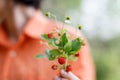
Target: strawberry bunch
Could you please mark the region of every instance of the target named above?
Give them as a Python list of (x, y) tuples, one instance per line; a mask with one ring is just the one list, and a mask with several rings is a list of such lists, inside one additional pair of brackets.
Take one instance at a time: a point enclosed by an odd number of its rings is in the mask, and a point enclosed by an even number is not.
[[(79, 37), (76, 36), (74, 39), (72, 39), (68, 36), (70, 36), (67, 31), (66, 29), (62, 28), (63, 29), (55, 28), (57, 29), (51, 32), (46, 34), (42, 34), (41, 36), (41, 40), (42, 38), (46, 43), (47, 41), (47, 46), (50, 48), (46, 49), (45, 54), (40, 54), (36, 55), (36, 58), (46, 58), (46, 57), (51, 61), (57, 60), (60, 65), (61, 65), (60, 68), (61, 70), (61, 68), (66, 70), (68, 72), (72, 70), (72, 65), (68, 62), (71, 61), (76, 61), (77, 59), (80, 55), (80, 53), (79, 52), (82, 46), (85, 45), (84, 41)], [(54, 64), (50, 67), (54, 70), (56, 70), (60, 67), (56, 64)], [(46, 16), (50, 17), (54, 17), (56, 21), (56, 17), (52, 14), (48, 12), (47, 14), (46, 12)], [(68, 15), (65, 19), (65, 22), (70, 22), (70, 18)], [(78, 29), (80, 30), (82, 29), (81, 25), (78, 25)], [(56, 38), (55, 34), (59, 35)]]

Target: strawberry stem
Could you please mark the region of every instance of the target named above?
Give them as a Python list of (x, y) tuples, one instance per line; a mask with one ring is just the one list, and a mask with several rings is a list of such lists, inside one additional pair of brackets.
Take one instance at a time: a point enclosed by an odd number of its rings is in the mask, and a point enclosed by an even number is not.
[(66, 58), (65, 67), (65, 71), (68, 64), (68, 55)]
[(58, 21), (56, 16), (52, 14), (51, 15), (55, 20), (57, 27), (58, 29), (59, 27), (59, 26), (57, 22)]

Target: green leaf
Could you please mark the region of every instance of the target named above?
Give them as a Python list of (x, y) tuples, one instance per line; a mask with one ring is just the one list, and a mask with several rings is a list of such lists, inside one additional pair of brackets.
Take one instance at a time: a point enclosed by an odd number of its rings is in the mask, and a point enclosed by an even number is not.
[(76, 39), (72, 41), (72, 50), (75, 51), (80, 49), (82, 45), (81, 41), (78, 39)]
[(70, 41), (66, 43), (64, 47), (65, 52), (69, 53), (69, 52), (72, 48), (72, 43)]
[(70, 55), (69, 53), (70, 56), (72, 53), (72, 55), (76, 54), (79, 50), (74, 50), (76, 51), (70, 51)]
[(68, 42), (68, 38), (65, 32), (61, 37), (60, 40), (60, 44), (58, 46), (62, 48), (64, 48), (64, 45)]
[[(70, 54), (75, 54), (77, 52), (79, 51), (82, 45), (82, 41), (78, 38), (76, 38), (76, 39), (72, 41), (72, 48)], [(74, 52), (74, 53), (73, 53), (73, 52)]]
[(34, 57), (36, 58), (38, 59), (39, 58), (46, 58), (48, 56), (45, 54), (39, 54)]
[(57, 45), (56, 46), (55, 41), (58, 39), (54, 38), (50, 38), (52, 39), (48, 38), (47, 34), (42, 34), (41, 37), (41, 39), (46, 40), (50, 46), (56, 47)]
[(41, 37), (41, 39), (49, 41), (49, 39), (47, 35), (48, 34), (42, 34)]
[(66, 58), (68, 58), (68, 55), (66, 54), (62, 54), (59, 56)]
[(78, 58), (73, 55), (70, 55), (68, 59), (72, 61), (76, 61), (77, 59)]
[(62, 39), (62, 41), (64, 45), (68, 42), (68, 38), (66, 33), (64, 33), (61, 39)]
[(56, 47), (57, 45), (56, 46), (55, 42), (57, 39), (56, 38), (52, 38), (51, 40), (50, 38), (48, 44), (51, 46)]
[(47, 48), (46, 51), (45, 51), (47, 56), (49, 57), (50, 56), (50, 52)]
[(48, 55), (49, 60), (55, 60), (60, 54), (59, 50), (55, 49), (52, 50), (48, 51), (50, 50), (46, 50), (46, 54)]

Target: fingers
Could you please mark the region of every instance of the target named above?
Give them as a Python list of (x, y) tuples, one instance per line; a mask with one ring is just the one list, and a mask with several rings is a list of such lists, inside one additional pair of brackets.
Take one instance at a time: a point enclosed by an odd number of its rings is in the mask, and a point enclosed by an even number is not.
[(63, 79), (60, 80), (69, 80), (67, 79), (61, 78)]
[(56, 76), (55, 76), (54, 80), (61, 80), (60, 77)]
[(64, 78), (63, 78), (56, 76), (55, 76), (54, 80), (69, 80)]
[(65, 70), (61, 70), (60, 72), (60, 76), (59, 77), (57, 76), (53, 79), (55, 80), (80, 80), (78, 77), (71, 72), (66, 72)]
[(70, 77), (68, 73), (66, 71), (62, 70), (61, 69), (60, 74), (61, 76), (66, 78), (70, 79)]
[(70, 80), (80, 80), (78, 77), (71, 72), (66, 72), (65, 70), (61, 70), (60, 75), (61, 73), (61, 76)]

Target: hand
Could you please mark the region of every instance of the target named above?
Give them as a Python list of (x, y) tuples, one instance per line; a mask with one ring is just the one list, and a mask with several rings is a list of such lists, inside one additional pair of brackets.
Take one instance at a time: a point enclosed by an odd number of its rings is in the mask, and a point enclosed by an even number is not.
[(78, 77), (71, 72), (66, 72), (65, 70), (61, 70), (60, 72), (60, 76), (57, 76), (53, 79), (56, 80), (80, 80)]

